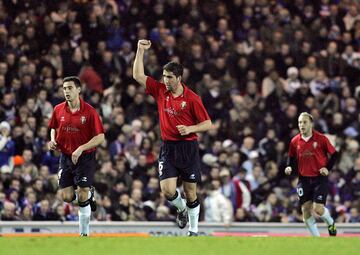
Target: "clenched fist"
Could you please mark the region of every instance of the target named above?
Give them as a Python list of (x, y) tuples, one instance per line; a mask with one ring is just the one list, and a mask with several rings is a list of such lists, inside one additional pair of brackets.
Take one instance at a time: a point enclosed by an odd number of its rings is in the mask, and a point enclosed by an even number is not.
[(327, 176), (329, 173), (328, 169), (326, 167), (322, 167), (319, 171), (322, 176)]
[(49, 141), (48, 144), (48, 149), (51, 150), (56, 150), (57, 149), (57, 145), (56, 141)]
[(151, 46), (151, 42), (150, 40), (146, 40), (142, 39), (143, 40), (139, 40), (138, 43), (138, 47), (139, 49), (148, 50)]

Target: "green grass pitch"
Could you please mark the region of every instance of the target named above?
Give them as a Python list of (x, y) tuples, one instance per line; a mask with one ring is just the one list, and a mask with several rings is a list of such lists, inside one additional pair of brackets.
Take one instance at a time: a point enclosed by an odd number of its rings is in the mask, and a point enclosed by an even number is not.
[(123, 237), (119, 238), (101, 237), (90, 237), (86, 238), (76, 237), (0, 237), (0, 255), (101, 255), (114, 254), (135, 255), (139, 254), (160, 255), (188, 255), (192, 254), (201, 255), (213, 254), (220, 255), (250, 255), (254, 254), (265, 255), (279, 255), (283, 254), (290, 255), (351, 255), (360, 254), (360, 238), (342, 237), (329, 238), (329, 237), (316, 238), (306, 237), (197, 237), (193, 238), (189, 237)]

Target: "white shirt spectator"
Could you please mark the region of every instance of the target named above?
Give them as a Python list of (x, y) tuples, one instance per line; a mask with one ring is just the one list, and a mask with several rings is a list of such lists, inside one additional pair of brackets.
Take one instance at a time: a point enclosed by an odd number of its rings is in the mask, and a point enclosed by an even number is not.
[(208, 222), (214, 222), (228, 224), (232, 221), (233, 215), (233, 209), (231, 204), (229, 200), (223, 195), (219, 189), (217, 190), (211, 191), (204, 201), (205, 213), (205, 221)]

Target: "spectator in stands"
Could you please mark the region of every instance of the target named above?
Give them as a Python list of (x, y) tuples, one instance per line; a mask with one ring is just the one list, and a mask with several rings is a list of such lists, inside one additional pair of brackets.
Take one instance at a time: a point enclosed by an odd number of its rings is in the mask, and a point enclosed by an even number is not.
[(11, 128), (9, 123), (3, 120), (0, 124), (0, 169), (5, 169), (6, 167), (10, 168), (12, 164), (11, 160), (14, 155), (15, 149), (15, 144), (13, 140), (12, 142), (11, 135)]
[(221, 193), (220, 184), (219, 180), (213, 180), (210, 185), (208, 189), (208, 194), (204, 201), (205, 219), (206, 222), (213, 222), (222, 223), (226, 226), (229, 226), (232, 221), (233, 215), (233, 208), (230, 201)]

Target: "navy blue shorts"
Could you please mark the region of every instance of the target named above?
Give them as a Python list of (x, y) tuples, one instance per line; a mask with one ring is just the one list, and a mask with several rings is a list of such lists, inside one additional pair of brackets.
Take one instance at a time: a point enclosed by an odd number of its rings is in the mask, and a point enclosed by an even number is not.
[(85, 153), (80, 156), (76, 165), (73, 164), (71, 160), (71, 155), (68, 155), (61, 153), (60, 158), (58, 176), (59, 187), (62, 189), (70, 186), (77, 187), (77, 186), (82, 187), (91, 187), (93, 182), (96, 167), (95, 152)]
[(328, 180), (327, 176), (308, 177), (300, 176), (299, 179), (297, 187), (297, 192), (300, 199), (300, 203), (301, 205), (308, 201), (311, 201), (322, 204), (325, 204), (327, 198), (329, 186), (328, 185)]
[(159, 163), (158, 169), (160, 180), (163, 180), (168, 178), (177, 177), (181, 176), (182, 180), (188, 182), (197, 183), (201, 181), (200, 160), (198, 142), (196, 141), (165, 141), (161, 147), (160, 152), (158, 163)]

